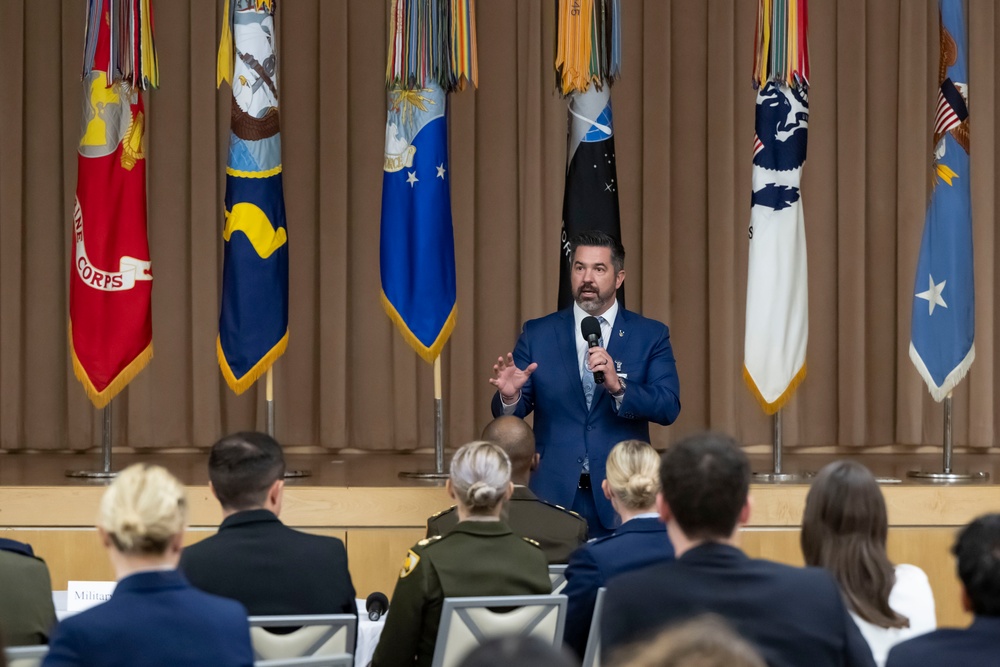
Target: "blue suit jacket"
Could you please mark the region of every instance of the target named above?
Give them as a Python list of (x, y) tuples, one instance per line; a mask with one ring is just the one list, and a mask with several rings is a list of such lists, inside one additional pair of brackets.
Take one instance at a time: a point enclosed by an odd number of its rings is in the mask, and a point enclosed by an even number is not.
[(615, 575), (673, 559), (674, 551), (663, 523), (657, 518), (633, 518), (623, 524), (611, 535), (596, 539), (580, 547), (570, 557), (566, 572), (567, 584), (563, 592), (568, 598), (567, 618), (565, 626), (564, 642), (582, 658), (585, 650), (598, 589), (605, 585)]
[(666, 626), (707, 613), (719, 614), (743, 637), (754, 644), (770, 667), (875, 667), (871, 651), (845, 606), (837, 583), (830, 573), (818, 568), (797, 568), (765, 560), (751, 559), (735, 547), (717, 543), (703, 543), (687, 551), (675, 560), (620, 575), (610, 582), (601, 619), (602, 653), (605, 659), (616, 649), (634, 641), (650, 637)]
[[(614, 400), (603, 387), (597, 387), (590, 410), (586, 406), (575, 339), (582, 334), (575, 330), (573, 310), (569, 308), (525, 323), (513, 353), (518, 369), (537, 361), (538, 366), (522, 389), (521, 399), (513, 414), (523, 418), (534, 411), (534, 430), (540, 462), (530, 481), (530, 487), (542, 498), (550, 502), (570, 507), (575, 496), (584, 457), (589, 456), (592, 491), (602, 524), (609, 529), (616, 525), (617, 516), (601, 489), (608, 454), (615, 444), (626, 439), (649, 440), (649, 421), (667, 425), (676, 419), (680, 411), (678, 375), (666, 325), (620, 307), (606, 349), (616, 364), (620, 362), (620, 375), (626, 375), (627, 388), (620, 408), (616, 412)], [(498, 391), (491, 402), (494, 417), (504, 414)]]
[(988, 617), (978, 616), (967, 629), (940, 629), (905, 641), (893, 647), (889, 653), (885, 667), (949, 667), (953, 666), (994, 665), (1000, 663), (1000, 617)]
[(60, 622), (54, 631), (43, 667), (99, 665), (103, 667), (177, 667), (252, 667), (253, 657), (246, 611), (239, 603), (202, 592), (192, 587), (177, 570), (140, 572), (126, 577), (119, 582), (111, 598), (105, 602)]

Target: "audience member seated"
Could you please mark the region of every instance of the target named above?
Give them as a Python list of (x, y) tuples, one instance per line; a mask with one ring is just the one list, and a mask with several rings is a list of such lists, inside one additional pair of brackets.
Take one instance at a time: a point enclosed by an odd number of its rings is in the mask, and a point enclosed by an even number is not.
[(884, 666), (889, 648), (900, 642), (936, 628), (935, 604), (928, 578), (920, 568), (909, 564), (892, 565), (886, 552), (888, 525), (885, 501), (876, 480), (865, 466), (855, 461), (838, 461), (825, 466), (814, 480), (807, 496), (801, 532), (801, 545), (806, 564), (824, 568), (833, 573), (838, 582), (852, 616), (870, 647), (877, 665)]
[(673, 548), (656, 511), (656, 497), (659, 490), (659, 456), (650, 444), (635, 439), (618, 443), (611, 451), (606, 462), (606, 479), (601, 483), (604, 496), (609, 499), (622, 524), (611, 535), (593, 540), (576, 551), (571, 557), (566, 571), (567, 585), (564, 591), (568, 598), (567, 618), (564, 637), (565, 643), (582, 658), (586, 647), (597, 592), (613, 575), (673, 559)]
[(464, 445), (453, 455), (446, 490), (456, 502), (459, 523), (444, 535), (422, 540), (409, 551), (396, 584), (389, 613), (372, 661), (372, 667), (430, 666), (432, 661), (444, 598), (449, 597), (549, 594), (551, 587), (545, 555), (532, 540), (515, 535), (500, 518), (502, 508), (512, 492), (510, 459), (502, 449), (492, 443), (479, 441)]
[[(511, 461), (514, 490), (505, 510), (504, 520), (515, 534), (533, 539), (538, 542), (550, 563), (566, 563), (570, 553), (587, 540), (587, 523), (582, 517), (571, 511), (539, 499), (528, 487), (531, 472), (537, 468), (539, 457), (535, 450), (535, 441), (532, 429), (521, 418), (513, 416), (501, 416), (488, 424), (482, 434), (482, 440), (491, 442), (501, 447), (508, 455)], [(459, 521), (455, 506), (435, 515), (427, 521), (427, 537), (442, 535), (454, 527)]]
[(246, 610), (236, 602), (208, 594), (191, 586), (176, 568), (182, 547), (187, 505), (183, 486), (162, 467), (136, 463), (120, 473), (101, 498), (97, 531), (108, 553), (118, 584), (110, 600), (61, 621), (55, 628), (43, 667), (83, 666), (118, 667), (177, 667), (251, 667), (253, 656)]
[(975, 520), (962, 530), (952, 550), (957, 559), (958, 576), (962, 583), (962, 600), (964, 609), (974, 615), (973, 623), (966, 629), (939, 629), (898, 644), (890, 650), (886, 667), (938, 667), (996, 665), (1000, 660), (1000, 514), (989, 514)]
[(753, 647), (738, 635), (733, 630), (721, 617), (711, 614), (706, 614), (663, 631), (650, 642), (634, 646), (619, 655), (619, 660), (614, 663), (617, 667), (765, 667), (765, 662)]
[(7, 645), (12, 646), (45, 644), (56, 621), (49, 571), (44, 561), (36, 557), (30, 545), (8, 539), (0, 538), (0, 625)]
[(473, 651), (460, 663), (460, 667), (578, 667), (578, 663), (574, 661), (565, 653), (536, 637), (508, 637), (489, 640)]
[(735, 440), (720, 434), (700, 434), (673, 444), (663, 456), (660, 471), (662, 490), (656, 501), (660, 516), (665, 522), (677, 559), (619, 575), (609, 583), (601, 623), (604, 656), (632, 642), (648, 638), (664, 626), (707, 612), (719, 614), (756, 647), (771, 667), (839, 667), (874, 666), (872, 654), (846, 608), (834, 577), (820, 568), (797, 568), (764, 560), (751, 559), (735, 545), (738, 527), (748, 522), (750, 507), (748, 492), (751, 472), (748, 459)]
[(283, 496), (285, 464), (281, 447), (272, 437), (262, 433), (244, 432), (225, 437), (212, 446), (208, 464), (211, 490), (220, 503), (224, 517), (217, 534), (186, 548), (181, 557), (180, 568), (194, 586), (207, 592), (237, 600), (246, 607), (250, 615), (271, 615), (357, 613), (354, 588), (348, 568), (346, 551), (342, 541), (333, 537), (313, 535), (288, 528), (279, 519)]

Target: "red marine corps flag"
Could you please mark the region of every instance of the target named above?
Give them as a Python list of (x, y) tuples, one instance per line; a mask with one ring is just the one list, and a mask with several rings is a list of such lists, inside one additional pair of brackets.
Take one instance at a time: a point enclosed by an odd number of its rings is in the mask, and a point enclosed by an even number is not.
[(83, 76), (84, 95), (82, 133), (78, 154), (78, 186), (73, 218), (73, 249), (70, 276), (70, 320), (69, 335), (74, 371), (96, 408), (104, 407), (152, 358), (151, 292), (152, 276), (146, 229), (146, 209), (144, 131), (146, 119), (141, 91), (158, 84), (157, 66), (153, 45), (150, 0), (89, 0), (87, 19)]

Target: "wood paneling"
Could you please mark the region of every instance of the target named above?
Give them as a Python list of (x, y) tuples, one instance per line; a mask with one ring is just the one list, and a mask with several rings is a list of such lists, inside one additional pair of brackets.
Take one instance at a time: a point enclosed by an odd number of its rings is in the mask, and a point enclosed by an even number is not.
[(381, 591), (391, 598), (398, 576), (408, 550), (427, 533), (425, 528), (401, 528), (397, 529), (353, 529), (348, 531), (347, 542), (349, 565), (353, 581), (358, 597), (365, 598), (372, 592)]

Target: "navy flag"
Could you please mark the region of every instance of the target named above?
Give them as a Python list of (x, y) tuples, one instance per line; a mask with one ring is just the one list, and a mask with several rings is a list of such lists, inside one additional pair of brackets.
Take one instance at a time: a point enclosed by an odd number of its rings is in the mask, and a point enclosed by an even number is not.
[(939, 5), (941, 22), (939, 86), (934, 133), (933, 191), (926, 215), (914, 286), (911, 332), (910, 357), (935, 400), (940, 402), (949, 395), (966, 374), (975, 357), (974, 340), (975, 315), (974, 310), (973, 248), (969, 169), (969, 123), (965, 24), (961, 0), (941, 0)]

